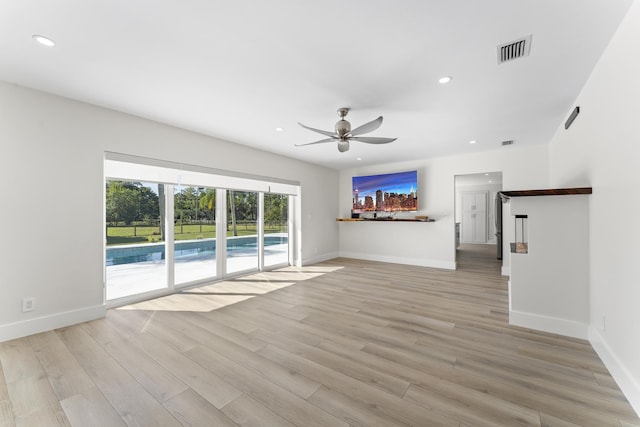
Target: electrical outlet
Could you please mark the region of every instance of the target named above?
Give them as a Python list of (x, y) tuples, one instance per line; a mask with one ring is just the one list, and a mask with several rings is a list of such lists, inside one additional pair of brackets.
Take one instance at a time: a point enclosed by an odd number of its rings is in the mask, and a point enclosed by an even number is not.
[(35, 297), (30, 297), (26, 298), (23, 298), (22, 307), (22, 312), (29, 312), (34, 310), (35, 308)]

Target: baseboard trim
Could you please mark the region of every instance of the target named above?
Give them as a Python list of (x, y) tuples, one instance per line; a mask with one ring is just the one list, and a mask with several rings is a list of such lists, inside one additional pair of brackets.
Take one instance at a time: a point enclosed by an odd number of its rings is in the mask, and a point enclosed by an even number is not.
[(106, 313), (106, 305), (103, 304), (65, 312), (34, 318), (18, 322), (2, 325), (0, 325), (0, 342), (2, 342), (27, 336), (55, 329), (105, 317)]
[(308, 258), (303, 258), (302, 263), (303, 266), (310, 265), (321, 262), (330, 260), (338, 257), (340, 255), (336, 252), (332, 252), (332, 253), (325, 254), (312, 257)]
[(510, 266), (502, 266), (501, 269), (501, 275), (504, 276), (510, 276)]
[(606, 342), (604, 338), (597, 329), (591, 326), (589, 329), (589, 340), (592, 346), (616, 382), (636, 413), (640, 418), (640, 384), (638, 380), (634, 379), (630, 372), (620, 360), (615, 353)]
[(561, 335), (587, 340), (589, 338), (588, 325), (580, 322), (524, 312), (509, 310), (509, 324)]
[(352, 252), (340, 252), (340, 257), (382, 262), (418, 266), (443, 269), (454, 270), (456, 269), (456, 262), (449, 262), (438, 260), (434, 260), (418, 258), (397, 257), (382, 255), (368, 254)]

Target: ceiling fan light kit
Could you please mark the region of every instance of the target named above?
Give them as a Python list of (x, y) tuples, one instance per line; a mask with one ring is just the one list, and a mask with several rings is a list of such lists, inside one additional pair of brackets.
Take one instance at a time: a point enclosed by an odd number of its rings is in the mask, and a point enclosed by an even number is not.
[(323, 135), (329, 137), (318, 141), (302, 144), (296, 144), (296, 146), (303, 146), (336, 141), (339, 152), (345, 152), (349, 150), (350, 146), (350, 141), (355, 141), (373, 144), (383, 144), (395, 141), (398, 138), (370, 137), (361, 137), (357, 136), (367, 133), (372, 132), (379, 128), (384, 118), (380, 116), (376, 119), (366, 123), (352, 130), (350, 122), (345, 119), (349, 111), (349, 108), (344, 107), (337, 110), (340, 120), (334, 125), (335, 132), (326, 131), (314, 128), (298, 123), (301, 127)]

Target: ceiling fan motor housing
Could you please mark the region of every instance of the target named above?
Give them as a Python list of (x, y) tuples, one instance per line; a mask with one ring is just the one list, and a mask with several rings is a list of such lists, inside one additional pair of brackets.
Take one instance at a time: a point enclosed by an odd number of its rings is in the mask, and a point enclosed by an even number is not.
[(350, 122), (347, 121), (343, 119), (340, 119), (335, 125), (335, 129), (336, 133), (341, 139), (347, 136), (351, 131), (351, 127)]

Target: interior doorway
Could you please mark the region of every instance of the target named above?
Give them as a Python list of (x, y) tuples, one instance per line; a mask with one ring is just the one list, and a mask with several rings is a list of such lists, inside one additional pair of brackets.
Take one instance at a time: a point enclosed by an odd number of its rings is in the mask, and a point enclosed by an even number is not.
[[(502, 190), (502, 172), (484, 172), (471, 174), (455, 176), (455, 234), (456, 264), (458, 269), (463, 269), (466, 262), (471, 261), (492, 264), (501, 265), (502, 251), (501, 230), (501, 205), (497, 205), (495, 201), (498, 193)], [(480, 253), (484, 255), (481, 257), (474, 256)]]

